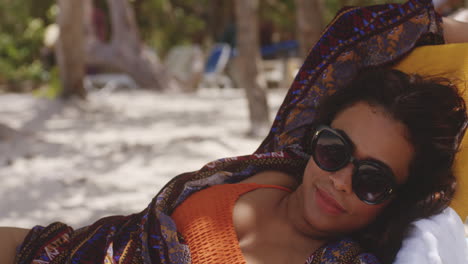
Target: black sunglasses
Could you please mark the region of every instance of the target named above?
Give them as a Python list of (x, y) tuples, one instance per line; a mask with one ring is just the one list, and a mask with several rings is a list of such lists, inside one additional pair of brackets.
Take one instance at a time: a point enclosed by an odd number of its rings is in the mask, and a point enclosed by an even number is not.
[(352, 188), (354, 192), (360, 200), (367, 204), (374, 205), (380, 204), (388, 199), (395, 193), (397, 185), (394, 175), (389, 167), (380, 161), (371, 159), (367, 160), (359, 160), (352, 156), (353, 149), (353, 145), (347, 137), (336, 130), (324, 125), (320, 125), (316, 129), (313, 135), (311, 143), (311, 153), (314, 160), (318, 167), (325, 171), (332, 172), (337, 171), (344, 167), (351, 162), (354, 166), (352, 178)]

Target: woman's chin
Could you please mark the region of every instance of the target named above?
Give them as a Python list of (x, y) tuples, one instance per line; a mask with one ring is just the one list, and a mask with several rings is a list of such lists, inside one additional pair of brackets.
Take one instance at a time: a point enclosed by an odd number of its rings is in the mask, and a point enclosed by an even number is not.
[(314, 230), (324, 234), (330, 237), (340, 236), (349, 234), (362, 227), (362, 223), (346, 211), (341, 210), (332, 204), (324, 198), (320, 192), (320, 187), (314, 186), (308, 194), (302, 197), (307, 198), (308, 202), (304, 202), (304, 219), (309, 227)]
[(321, 201), (317, 197), (317, 189), (315, 186), (309, 194), (308, 194), (306, 198), (309, 202), (304, 202), (304, 221), (306, 221), (308, 226), (315, 231), (332, 236), (341, 232), (337, 232), (340, 228), (338, 221), (339, 220), (337, 216), (324, 211), (327, 209), (320, 205)]

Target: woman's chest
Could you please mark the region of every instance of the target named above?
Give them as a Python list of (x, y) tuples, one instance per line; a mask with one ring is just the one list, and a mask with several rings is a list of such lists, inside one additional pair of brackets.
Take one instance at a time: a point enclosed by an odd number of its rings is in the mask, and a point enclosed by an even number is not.
[(235, 202), (232, 211), (232, 225), (240, 243), (245, 239), (250, 241), (253, 239), (261, 239), (264, 241), (268, 241), (270, 237), (270, 229), (278, 220), (279, 212), (275, 212), (275, 208), (281, 198), (285, 194), (281, 190), (271, 189), (258, 189), (241, 195)]
[[(259, 188), (257, 185), (245, 184), (226, 185), (214, 186), (194, 194), (188, 198), (180, 205), (176, 209), (172, 215), (178, 230), (190, 248), (193, 263), (246, 263), (239, 245), (239, 239), (235, 227), (234, 218), (239, 219), (244, 217), (250, 220), (242, 219), (236, 223), (251, 225), (253, 219), (258, 220), (258, 215), (256, 201), (252, 201), (250, 198), (244, 201), (240, 197)], [(241, 208), (235, 208), (240, 200)], [(244, 210), (247, 208), (252, 208), (252, 210)]]
[(313, 242), (309, 245), (305, 245), (304, 240), (297, 240), (295, 236), (290, 233), (291, 229), (287, 222), (280, 220), (283, 218), (278, 211), (277, 206), (285, 194), (279, 190), (269, 189), (263, 189), (245, 194), (238, 199), (233, 209), (233, 226), (239, 242), (239, 248), (247, 264), (267, 263), (271, 264), (280, 263), (295, 263), (299, 264), (304, 263), (314, 250)]
[[(275, 210), (275, 206), (287, 192), (283, 189), (271, 188), (251, 188), (241, 184), (239, 185), (214, 187), (210, 190), (202, 191), (190, 197), (176, 209), (172, 216), (176, 223), (178, 230), (183, 236), (190, 248), (193, 263), (246, 263), (250, 264), (261, 263), (303, 263), (309, 252), (298, 252), (297, 248), (288, 245), (290, 238), (284, 235), (283, 226), (276, 224), (279, 216)], [(232, 188), (241, 188), (234, 192)], [(290, 261), (296, 258), (300, 261)]]

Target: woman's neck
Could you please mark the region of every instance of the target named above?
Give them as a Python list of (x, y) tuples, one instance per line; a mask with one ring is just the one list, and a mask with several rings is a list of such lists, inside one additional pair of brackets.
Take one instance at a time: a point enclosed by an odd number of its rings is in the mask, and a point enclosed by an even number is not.
[[(301, 188), (300, 184), (296, 182), (295, 178), (282, 172), (274, 171), (264, 171), (249, 178), (241, 182), (251, 183), (277, 185), (289, 188), (293, 192), (277, 191), (263, 189), (252, 192), (243, 195), (235, 205), (246, 203), (256, 213), (254, 218), (258, 225), (249, 226), (246, 228), (241, 228), (239, 240), (241, 247), (250, 248), (255, 244), (254, 248), (260, 244), (269, 243), (277, 243), (276, 247), (289, 248), (295, 251), (295, 255), (299, 255), (304, 254), (308, 256), (321, 246), (327, 242), (326, 235), (317, 231), (307, 223), (301, 215), (304, 209), (300, 202)], [(240, 217), (239, 222), (246, 221), (247, 217)]]
[(273, 208), (272, 213), (272, 219), (269, 224), (271, 230), (275, 230), (274, 235), (276, 238), (281, 237), (282, 239), (286, 239), (285, 242), (295, 248), (311, 254), (317, 249), (323, 245), (329, 240), (326, 234), (315, 229), (307, 223), (300, 212), (303, 210), (299, 201), (298, 197), (300, 190), (296, 190), (291, 193), (287, 193), (282, 197), (278, 201)]

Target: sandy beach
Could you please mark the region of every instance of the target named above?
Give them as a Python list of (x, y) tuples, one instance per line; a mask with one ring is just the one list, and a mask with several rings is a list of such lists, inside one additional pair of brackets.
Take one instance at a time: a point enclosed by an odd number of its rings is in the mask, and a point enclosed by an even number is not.
[[(10, 94), (0, 95), (0, 123), (8, 127), (0, 127), (0, 180), (0, 226), (16, 226), (28, 228), (38, 224), (43, 225), (56, 221), (63, 221), (74, 227), (86, 225), (103, 216), (138, 212), (144, 209), (151, 199), (168, 180), (180, 173), (199, 169), (205, 164), (215, 159), (252, 153), (264, 138), (250, 138), (246, 136), (249, 126), (247, 104), (243, 91), (239, 89), (203, 89), (195, 94), (167, 94), (134, 89), (114, 91), (110, 93), (91, 92), (87, 101), (72, 101), (67, 103), (42, 99), (23, 94)], [(286, 93), (286, 89), (269, 90), (269, 102), (272, 120)]]

